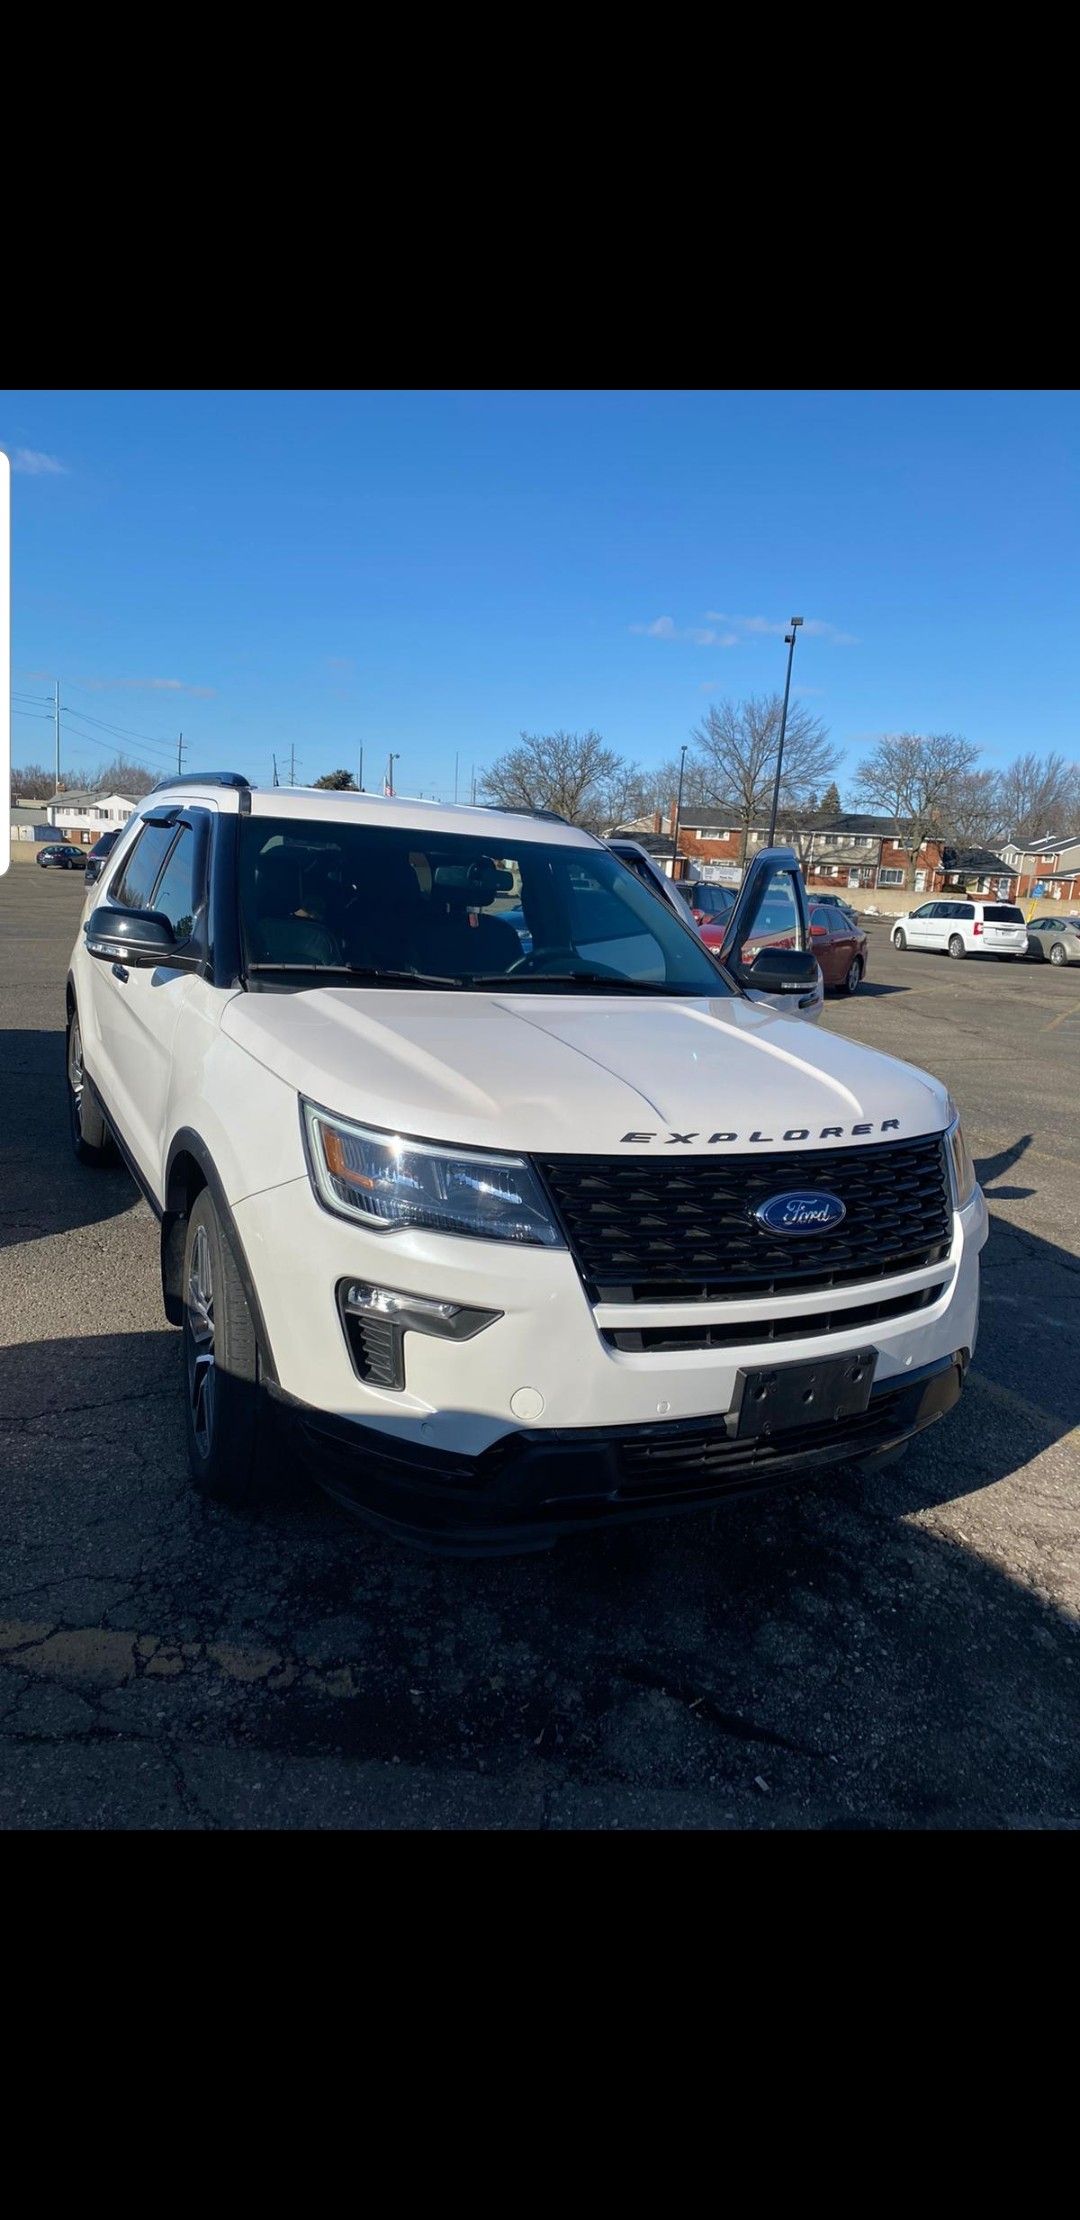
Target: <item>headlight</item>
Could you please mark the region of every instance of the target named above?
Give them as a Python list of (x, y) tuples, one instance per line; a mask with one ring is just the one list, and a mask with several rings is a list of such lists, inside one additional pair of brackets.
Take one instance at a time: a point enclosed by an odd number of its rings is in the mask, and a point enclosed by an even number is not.
[(450, 1233), (529, 1244), (564, 1245), (534, 1172), (523, 1158), (469, 1151), (459, 1152), (355, 1125), (302, 1100), (310, 1173), (319, 1198), (330, 1210), (382, 1232), (416, 1225)]
[(964, 1208), (975, 1192), (976, 1182), (975, 1168), (967, 1148), (957, 1107), (950, 1096), (949, 1101), (951, 1120), (947, 1134), (952, 1171), (954, 1194), (957, 1208)]

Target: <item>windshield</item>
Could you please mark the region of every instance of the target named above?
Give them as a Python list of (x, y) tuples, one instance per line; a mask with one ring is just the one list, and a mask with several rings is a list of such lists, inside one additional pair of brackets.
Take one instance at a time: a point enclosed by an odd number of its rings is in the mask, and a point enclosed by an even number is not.
[(512, 992), (538, 991), (724, 996), (736, 991), (694, 931), (604, 848), (513, 838), (419, 831), (357, 823), (257, 817), (240, 819), (239, 893), (246, 972), (273, 985), (325, 973), (337, 983), (420, 985), (445, 990), (480, 987)]

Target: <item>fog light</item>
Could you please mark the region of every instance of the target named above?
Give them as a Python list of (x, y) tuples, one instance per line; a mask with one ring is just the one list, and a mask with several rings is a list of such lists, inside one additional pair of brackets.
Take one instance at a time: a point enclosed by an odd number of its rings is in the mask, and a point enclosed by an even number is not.
[(416, 1295), (360, 1281), (343, 1280), (337, 1286), (339, 1312), (353, 1364), (358, 1377), (371, 1384), (398, 1390), (405, 1386), (403, 1341), (407, 1331), (458, 1341), (468, 1341), (501, 1316), (499, 1312)]

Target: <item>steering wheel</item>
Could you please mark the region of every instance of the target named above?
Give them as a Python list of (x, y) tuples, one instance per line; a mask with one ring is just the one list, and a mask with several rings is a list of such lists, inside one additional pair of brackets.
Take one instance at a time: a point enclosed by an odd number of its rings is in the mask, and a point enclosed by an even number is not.
[(523, 956), (508, 968), (507, 977), (528, 976), (539, 970), (557, 969), (560, 965), (569, 972), (579, 967), (582, 975), (624, 979), (626, 974), (610, 966), (582, 958), (573, 947), (533, 948), (531, 953)]

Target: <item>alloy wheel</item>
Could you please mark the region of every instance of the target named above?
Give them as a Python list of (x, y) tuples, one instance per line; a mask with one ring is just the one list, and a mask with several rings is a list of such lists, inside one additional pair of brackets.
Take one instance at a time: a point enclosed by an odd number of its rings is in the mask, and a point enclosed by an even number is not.
[(1066, 951), (1064, 947), (1059, 945), (1055, 945), (1051, 947), (1050, 955), (1050, 959), (1053, 964), (1057, 965), (1061, 965), (1065, 963), (1067, 959)]
[(194, 1437), (200, 1454), (205, 1457), (209, 1455), (213, 1436), (215, 1396), (215, 1337), (213, 1280), (210, 1245), (205, 1228), (200, 1225), (196, 1230), (192, 1247), (187, 1286), (187, 1383)]
[(855, 957), (852, 961), (845, 982), (846, 991), (850, 996), (857, 991), (862, 977), (862, 965), (860, 957)]

